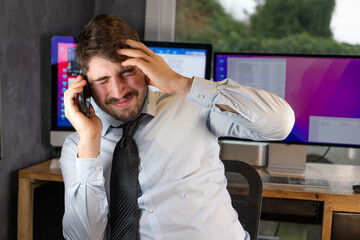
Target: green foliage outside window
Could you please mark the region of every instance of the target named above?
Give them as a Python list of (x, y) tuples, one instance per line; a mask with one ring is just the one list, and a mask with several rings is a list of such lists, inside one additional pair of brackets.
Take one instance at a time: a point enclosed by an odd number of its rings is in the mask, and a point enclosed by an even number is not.
[(251, 28), (254, 34), (262, 37), (279, 38), (285, 37), (289, 35), (298, 34), (305, 32), (312, 36), (317, 37), (332, 38), (330, 27), (331, 16), (335, 6), (335, 0), (271, 0), (257, 6), (256, 13), (250, 17)]
[(330, 24), (332, 14), (335, 7), (335, 0), (257, 0), (258, 5), (254, 14), (250, 15), (249, 24), (235, 20), (229, 13), (228, 15), (217, 0), (177, 0), (176, 33), (176, 41), (181, 42), (196, 42), (211, 43), (216, 51), (270, 52), (277, 53), (342, 54), (356, 55), (360, 53), (360, 45), (352, 45), (338, 42), (333, 39)]

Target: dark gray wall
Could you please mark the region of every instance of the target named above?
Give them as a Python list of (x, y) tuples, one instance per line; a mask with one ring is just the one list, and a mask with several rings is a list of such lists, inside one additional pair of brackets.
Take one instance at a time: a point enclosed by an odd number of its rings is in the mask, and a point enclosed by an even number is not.
[(0, 162), (0, 239), (16, 239), (17, 221), (17, 173), (19, 169), (44, 161), (55, 156), (58, 150), (50, 146), (49, 140), (50, 118), (50, 45), (51, 35), (77, 35), (84, 25), (94, 16), (101, 13), (108, 13), (122, 18), (137, 30), (141, 38), (143, 38), (145, 13), (145, 0), (109, 0), (105, 1), (93, 0), (0, 0), (0, 74), (1, 86), (2, 134), (2, 158)]

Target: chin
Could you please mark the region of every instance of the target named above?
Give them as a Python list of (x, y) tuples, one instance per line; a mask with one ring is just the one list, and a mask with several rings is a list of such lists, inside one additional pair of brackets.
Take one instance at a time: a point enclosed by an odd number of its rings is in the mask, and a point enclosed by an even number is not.
[(131, 111), (133, 112), (128, 112), (120, 114), (116, 117), (119, 120), (123, 122), (127, 122), (135, 119), (138, 115), (140, 111)]
[(122, 109), (114, 108), (103, 110), (118, 120), (123, 122), (127, 122), (132, 120), (136, 118), (140, 111), (136, 109), (127, 107), (127, 108)]

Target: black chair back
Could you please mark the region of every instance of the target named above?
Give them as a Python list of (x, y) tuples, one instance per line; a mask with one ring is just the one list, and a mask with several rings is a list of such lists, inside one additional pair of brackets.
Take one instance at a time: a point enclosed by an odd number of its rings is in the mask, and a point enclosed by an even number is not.
[(232, 200), (232, 204), (234, 208), (238, 214), (238, 218), (240, 222), (243, 226), (245, 230), (249, 233), (252, 240), (257, 239), (257, 237), (260, 219), (262, 203), (262, 183), (261, 178), (256, 169), (247, 163), (235, 160), (223, 160), (225, 168), (225, 174), (227, 178), (228, 182), (228, 187)]

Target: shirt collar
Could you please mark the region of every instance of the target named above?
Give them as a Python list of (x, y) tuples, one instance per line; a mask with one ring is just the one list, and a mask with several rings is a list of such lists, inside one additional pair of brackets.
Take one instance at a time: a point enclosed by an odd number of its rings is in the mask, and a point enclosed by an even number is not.
[[(100, 109), (99, 110), (99, 118), (101, 119), (103, 127), (102, 130), (102, 136), (105, 136), (109, 131), (111, 126), (119, 126), (125, 123), (121, 121), (110, 115), (104, 111)], [(149, 87), (148, 90), (148, 94), (146, 99), (142, 110), (141, 113), (144, 113), (154, 117), (156, 112), (157, 107), (156, 106), (156, 99), (155, 94)]]

